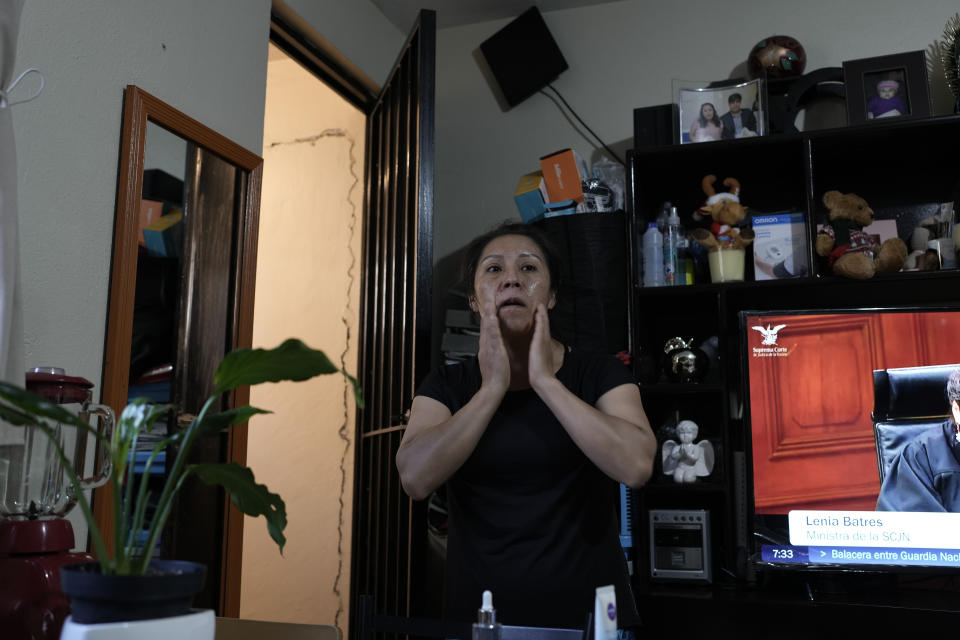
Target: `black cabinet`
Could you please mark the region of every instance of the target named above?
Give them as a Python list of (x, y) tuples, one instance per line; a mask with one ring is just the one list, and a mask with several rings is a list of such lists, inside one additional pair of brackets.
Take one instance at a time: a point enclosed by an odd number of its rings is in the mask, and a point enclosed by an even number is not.
[[(954, 153), (960, 138), (960, 116), (875, 123), (863, 126), (736, 140), (634, 150), (628, 156), (629, 205), (627, 224), (629, 233), (630, 347), (648, 416), (661, 441), (678, 419), (691, 419), (700, 426), (699, 438), (710, 440), (717, 455), (713, 473), (691, 484), (678, 484), (662, 470), (659, 451), (653, 479), (636, 496), (635, 534), (638, 540), (634, 560), (638, 598), (716, 597), (718, 590), (747, 589), (755, 599), (758, 581), (749, 563), (749, 536), (746, 523), (749, 507), (747, 426), (744, 420), (739, 311), (948, 305), (960, 302), (960, 271), (949, 270), (879, 274), (870, 280), (858, 281), (833, 277), (813, 249), (818, 225), (826, 221), (827, 212), (821, 200), (825, 191), (854, 192), (866, 199), (878, 219), (895, 219), (897, 233), (910, 246), (910, 234), (931, 206), (960, 201), (960, 158)], [(803, 277), (755, 282), (748, 267), (745, 282), (643, 288), (639, 237), (668, 201), (677, 207), (685, 226), (693, 226), (691, 214), (704, 202), (701, 180), (712, 173), (720, 181), (731, 176), (741, 183), (740, 199), (753, 213), (804, 212), (808, 271)], [(650, 509), (705, 509), (711, 513), (709, 544), (713, 561), (712, 586), (681, 580), (662, 582), (650, 576)], [(667, 382), (660, 369), (665, 341), (676, 336), (699, 343), (715, 337), (716, 356), (703, 382), (683, 384)]]

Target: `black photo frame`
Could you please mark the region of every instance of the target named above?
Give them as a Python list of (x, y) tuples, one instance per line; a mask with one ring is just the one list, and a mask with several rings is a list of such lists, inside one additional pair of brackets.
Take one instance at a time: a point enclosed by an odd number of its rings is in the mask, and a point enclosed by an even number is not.
[(925, 54), (923, 50), (843, 62), (844, 85), (846, 98), (848, 124), (862, 124), (894, 118), (898, 119), (928, 117), (932, 112)]

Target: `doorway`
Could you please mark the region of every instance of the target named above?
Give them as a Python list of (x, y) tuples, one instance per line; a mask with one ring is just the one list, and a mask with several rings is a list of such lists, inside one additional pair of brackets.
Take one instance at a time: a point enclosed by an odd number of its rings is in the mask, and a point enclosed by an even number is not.
[[(253, 347), (274, 347), (288, 337), (298, 337), (311, 347), (323, 350), (334, 363), (356, 374), (362, 237), (365, 114), (271, 43), (268, 64), (263, 151), (264, 164), (253, 337)], [(274, 412), (249, 421), (247, 459), (258, 481), (283, 497), (287, 511), (286, 545), (281, 556), (262, 523), (248, 518), (244, 527), (240, 611), (241, 618), (337, 625), (347, 638), (350, 583), (354, 458), (355, 409), (352, 393), (341, 376), (324, 376), (307, 382), (264, 385), (251, 389), (251, 404)]]

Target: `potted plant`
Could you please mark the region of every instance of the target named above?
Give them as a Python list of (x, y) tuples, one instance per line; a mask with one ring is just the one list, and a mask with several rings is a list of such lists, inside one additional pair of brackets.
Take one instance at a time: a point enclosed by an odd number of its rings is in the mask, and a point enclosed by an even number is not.
[[(247, 405), (216, 412), (213, 408), (224, 393), (243, 386), (282, 381), (303, 381), (319, 375), (342, 373), (353, 386), (358, 405), (363, 406), (357, 380), (331, 362), (322, 351), (314, 350), (294, 338), (273, 349), (237, 349), (225, 356), (214, 375), (215, 389), (187, 427), (167, 436), (153, 447), (138, 483), (132, 458), (140, 434), (152, 431), (157, 420), (172, 409), (171, 404), (155, 405), (142, 398), (125, 406), (109, 439), (69, 411), (16, 385), (0, 381), (0, 419), (14, 425), (39, 429), (48, 437), (69, 478), (86, 522), (98, 562), (64, 567), (61, 586), (71, 601), (73, 622), (84, 624), (171, 617), (189, 612), (194, 594), (201, 588), (205, 569), (200, 564), (154, 559), (155, 546), (170, 513), (175, 496), (188, 476), (195, 475), (207, 484), (223, 486), (235, 506), (248, 515), (265, 517), (268, 532), (283, 553), (286, 516), (284, 501), (262, 484), (257, 484), (250, 468), (234, 463), (187, 463), (189, 452), (198, 439), (246, 422), (253, 415), (270, 412)], [(49, 423), (71, 425), (96, 437), (107, 451), (112, 465), (114, 547), (108, 549), (76, 474)], [(177, 451), (165, 477), (151, 517), (147, 514), (151, 497), (147, 484), (150, 468), (159, 454), (172, 445)], [(138, 531), (146, 531), (146, 544), (138, 544)], [(146, 602), (137, 603), (140, 594)]]

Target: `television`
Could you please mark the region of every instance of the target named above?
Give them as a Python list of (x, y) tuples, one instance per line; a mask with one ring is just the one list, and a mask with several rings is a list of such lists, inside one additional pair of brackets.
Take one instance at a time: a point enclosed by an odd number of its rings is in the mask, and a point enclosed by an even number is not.
[[(877, 510), (884, 459), (879, 454), (874, 432), (874, 377), (921, 368), (948, 372), (960, 364), (960, 306), (956, 307), (740, 311), (739, 322), (744, 397), (746, 517), (751, 564), (755, 569), (860, 570), (937, 572), (939, 567), (960, 567), (960, 513)], [(938, 425), (947, 419), (946, 379), (942, 377), (940, 391), (927, 392), (922, 407), (912, 421)]]

